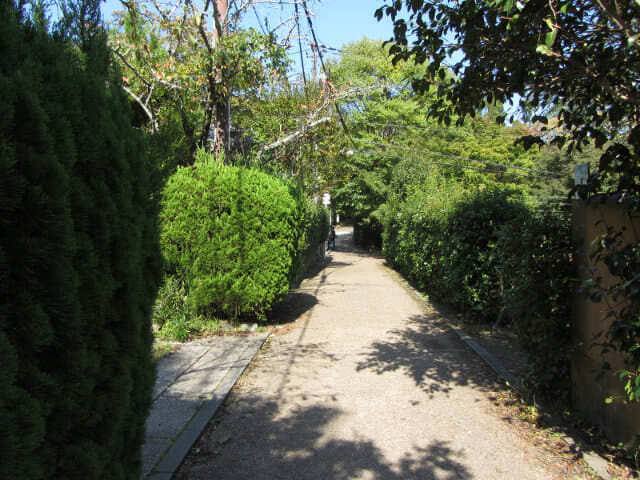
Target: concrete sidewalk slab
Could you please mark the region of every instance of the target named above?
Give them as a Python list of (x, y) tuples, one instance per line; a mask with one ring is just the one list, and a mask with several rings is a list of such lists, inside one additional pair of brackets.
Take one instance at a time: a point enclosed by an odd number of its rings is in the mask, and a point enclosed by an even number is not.
[(176, 352), (159, 362), (156, 383), (154, 387), (154, 402), (146, 424), (146, 439), (143, 448), (143, 478), (150, 480), (169, 480), (226, 397), (237, 380), (269, 335), (269, 331), (246, 336), (224, 337), (214, 337), (184, 345)]
[(246, 349), (247, 341), (245, 337), (228, 337), (228, 342), (219, 343), (212, 347), (199, 358), (197, 362), (181, 375), (167, 388), (163, 394), (165, 396), (193, 398), (207, 398), (238, 359), (242, 352)]
[(163, 359), (158, 365), (156, 376), (156, 381), (154, 385), (153, 394), (154, 400), (170, 385), (181, 375), (205, 353), (209, 350), (210, 346), (199, 344), (187, 344), (181, 346), (179, 351)]
[(154, 403), (151, 411), (147, 419), (146, 428), (146, 436), (152, 438), (175, 438), (180, 434), (184, 427), (194, 415), (197, 411), (202, 402), (199, 398), (192, 398), (161, 395)]

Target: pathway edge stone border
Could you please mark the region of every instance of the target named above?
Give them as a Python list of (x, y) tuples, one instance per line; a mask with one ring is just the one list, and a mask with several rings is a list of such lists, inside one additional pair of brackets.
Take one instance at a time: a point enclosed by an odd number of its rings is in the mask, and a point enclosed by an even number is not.
[(258, 337), (246, 347), (234, 364), (229, 370), (209, 399), (204, 403), (190, 420), (168, 450), (154, 467), (145, 480), (170, 480), (177, 471), (195, 443), (227, 397), (234, 385), (269, 337), (273, 331), (269, 330)]
[[(442, 316), (448, 326), (458, 335), (460, 339), (472, 349), (483, 361), (489, 365), (491, 369), (511, 387), (517, 391), (521, 390), (520, 382), (492, 355), (471, 338), (463, 329), (452, 324), (446, 316)], [(576, 448), (581, 454), (583, 459), (589, 466), (592, 470), (604, 480), (614, 480), (608, 470), (608, 466), (609, 462), (602, 456), (584, 447), (584, 442), (563, 433), (558, 436), (572, 448)], [(412, 286), (397, 272), (385, 264), (381, 264), (380, 267), (388, 273), (409, 292), (419, 303), (425, 307), (431, 307), (429, 301), (417, 290)]]

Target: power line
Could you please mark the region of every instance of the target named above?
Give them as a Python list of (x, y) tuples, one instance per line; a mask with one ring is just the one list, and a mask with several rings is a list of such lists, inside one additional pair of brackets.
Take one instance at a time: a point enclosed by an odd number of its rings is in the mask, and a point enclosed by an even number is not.
[[(319, 46), (324, 49), (334, 51), (338, 53), (350, 54), (354, 54), (354, 52), (351, 52), (341, 48), (332, 47), (325, 44), (320, 44)], [(461, 47), (461, 45), (457, 44), (443, 44), (442, 46), (446, 48), (447, 47), (451, 47), (455, 46), (457, 47)]]
[(373, 126), (391, 127), (411, 129), (436, 132), (451, 132), (461, 134), (482, 136), (517, 139), (521, 136), (514, 135), (498, 134), (494, 134), (483, 132), (479, 132), (463, 130), (459, 130), (451, 128), (446, 129), (444, 128), (435, 128), (406, 125), (391, 123), (381, 123), (350, 120), (351, 123)]
[(571, 202), (566, 196), (558, 195), (535, 195), (524, 193), (513, 195), (513, 196), (527, 200), (546, 200), (550, 203), (565, 204), (571, 204)]
[(558, 177), (562, 177), (562, 175), (555, 172), (535, 169), (513, 165), (502, 164), (464, 157), (417, 149), (406, 147), (375, 142), (371, 142), (361, 139), (354, 139), (354, 141), (368, 144), (379, 147), (389, 148), (402, 150), (419, 153), (427, 155), (451, 159), (479, 163), (488, 166), (509, 169), (514, 169), (542, 174), (546, 176), (537, 175), (533, 177), (544, 178), (551, 176)]
[[(331, 52), (336, 54), (353, 56), (370, 59), (370, 56), (365, 53), (361, 53), (357, 52), (349, 51), (339, 48), (332, 47), (325, 45), (319, 45), (319, 48), (321, 48), (328, 52)], [(452, 73), (455, 68), (454, 66), (442, 61), (440, 65), (447, 67)]]
[[(496, 170), (486, 169), (479, 167), (467, 166), (463, 165), (453, 164), (442, 162), (433, 161), (429, 163), (436, 165), (452, 167), (468, 169), (490, 173), (510, 174), (509, 172), (505, 172), (501, 170)], [(374, 151), (360, 150), (356, 150), (355, 153), (359, 153), (364, 154), (381, 156), (400, 159), (406, 158), (398, 155), (381, 152)]]
[[(450, 167), (468, 169), (490, 173), (496, 173), (524, 177), (529, 178), (548, 179), (548, 177), (527, 174), (515, 172), (509, 172), (502, 170), (496, 170), (485, 168), (469, 166), (470, 165), (463, 165), (447, 163), (443, 162), (431, 161), (431, 164)], [(382, 156), (393, 158), (402, 159), (406, 157), (393, 154), (390, 154), (382, 152), (362, 150), (355, 150), (355, 153), (359, 153)], [(454, 159), (459, 157), (450, 157)], [(443, 153), (442, 155), (446, 157)]]
[(300, 59), (302, 70), (302, 74), (305, 88), (307, 84), (306, 72), (305, 72), (303, 52), (301, 40), (300, 28), (299, 15), (299, 9), (298, 4), (299, 3), (295, 2), (295, 17), (297, 29), (298, 37), (298, 43), (300, 51)]
[[(316, 49), (317, 49), (322, 69), (325, 75), (328, 82), (330, 82), (330, 78), (324, 62), (321, 50), (318, 47), (319, 45), (308, 8), (307, 5), (306, 0), (302, 0), (302, 3), (312, 35)], [(353, 139), (351, 137), (347, 126), (338, 103), (334, 100), (334, 104), (336, 108), (342, 127), (348, 139), (353, 143)]]
[(267, 35), (267, 32), (265, 28), (262, 23), (261, 19), (259, 16), (255, 3), (252, 2), (251, 5), (256, 18), (258, 24), (261, 30), (264, 35)]
[[(371, 57), (365, 53), (355, 52), (329, 46), (328, 45), (320, 44), (318, 47), (328, 52), (336, 54), (354, 56), (371, 59)], [(450, 70), (452, 70), (456, 67), (444, 62), (440, 63)]]

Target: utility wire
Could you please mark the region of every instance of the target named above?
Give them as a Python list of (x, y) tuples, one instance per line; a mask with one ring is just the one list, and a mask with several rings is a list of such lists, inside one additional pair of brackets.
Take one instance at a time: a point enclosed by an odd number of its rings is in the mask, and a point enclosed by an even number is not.
[(373, 126), (390, 127), (402, 128), (436, 132), (446, 132), (471, 135), (517, 139), (521, 137), (516, 135), (496, 134), (454, 129), (422, 127), (418, 126), (389, 123), (363, 122), (363, 121), (350, 120), (350, 123)]
[[(468, 169), (490, 173), (510, 174), (509, 172), (505, 172), (501, 170), (494, 170), (477, 167), (446, 163), (442, 162), (433, 161), (429, 163), (436, 165), (452, 167)], [(355, 153), (359, 153), (364, 154), (380, 156), (399, 159), (404, 159), (405, 157), (393, 154), (390, 154), (382, 152), (362, 150), (356, 150)]]
[(300, 51), (300, 59), (302, 70), (302, 74), (305, 87), (307, 86), (307, 81), (305, 69), (304, 64), (304, 59), (302, 46), (301, 39), (300, 27), (299, 16), (299, 11), (298, 2), (295, 2), (295, 18), (297, 27), (298, 39), (298, 43)]
[[(334, 51), (338, 53), (350, 54), (354, 54), (361, 55), (356, 53), (347, 51), (341, 48), (332, 47), (325, 44), (321, 44), (319, 45), (322, 49)], [(451, 47), (453, 46), (460, 47), (460, 45), (456, 44), (443, 44), (442, 46), (446, 48), (447, 47)]]
[(264, 26), (263, 25), (258, 13), (255, 3), (251, 2), (251, 5), (256, 18), (258, 24), (260, 28), (264, 35), (267, 35), (267, 32)]
[[(330, 78), (324, 62), (321, 50), (320, 51), (319, 45), (313, 25), (311, 17), (307, 5), (306, 0), (302, 0), (302, 3), (312, 35), (316, 49), (317, 49), (322, 69), (325, 75), (328, 82), (330, 82)], [(336, 108), (342, 127), (348, 139), (353, 143), (353, 140), (350, 135), (349, 131), (338, 103), (334, 100), (334, 104)]]
[[(332, 47), (322, 44), (318, 47), (323, 49), (327, 52), (335, 53), (336, 54), (353, 56), (357, 57), (370, 59), (370, 56), (364, 53), (353, 52), (338, 48)], [(453, 71), (455, 67), (444, 61), (440, 64), (446, 67), (450, 70)]]
[[(546, 176), (562, 177), (562, 175), (555, 172), (528, 168), (515, 165), (510, 165), (502, 164), (464, 157), (417, 149), (406, 147), (375, 142), (371, 142), (361, 139), (354, 139), (354, 141), (379, 147), (403, 150), (428, 155), (457, 160), (479, 163), (488, 166), (509, 169), (514, 169), (542, 174)], [(545, 177), (538, 175), (539, 178), (545, 178)]]
[[(432, 161), (430, 163), (432, 164), (457, 168), (469, 169), (479, 171), (490, 173), (496, 173), (524, 177), (529, 178), (548, 179), (548, 177), (536, 175), (532, 175), (515, 172), (509, 172), (502, 170), (496, 170), (485, 168), (469, 166), (470, 165), (463, 165)], [(358, 153), (382, 156), (393, 158), (402, 159), (406, 157), (393, 154), (384, 153), (384, 152), (361, 150), (357, 150), (354, 152)], [(443, 156), (450, 158), (461, 158), (459, 157), (454, 157), (441, 154)]]

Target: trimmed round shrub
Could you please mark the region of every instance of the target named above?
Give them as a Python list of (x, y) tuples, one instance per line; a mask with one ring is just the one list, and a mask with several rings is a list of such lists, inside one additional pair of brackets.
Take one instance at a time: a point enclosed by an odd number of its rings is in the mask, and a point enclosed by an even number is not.
[(161, 242), (168, 262), (179, 272), (184, 273), (189, 292), (189, 301), (197, 308), (214, 314), (235, 317), (253, 315), (260, 317), (278, 300), (288, 292), (304, 224), (304, 206), (293, 189), (281, 179), (256, 170), (219, 164), (208, 154), (200, 152), (193, 167), (181, 168), (168, 181), (163, 198)]
[(0, 2), (0, 287), (0, 479), (138, 479), (141, 472), (141, 450), (154, 377), (151, 349), (150, 313), (162, 270), (155, 213), (140, 136), (131, 126), (129, 110), (116, 73), (112, 71), (105, 40), (98, 36), (83, 43), (80, 49), (27, 24), (9, 2)]

